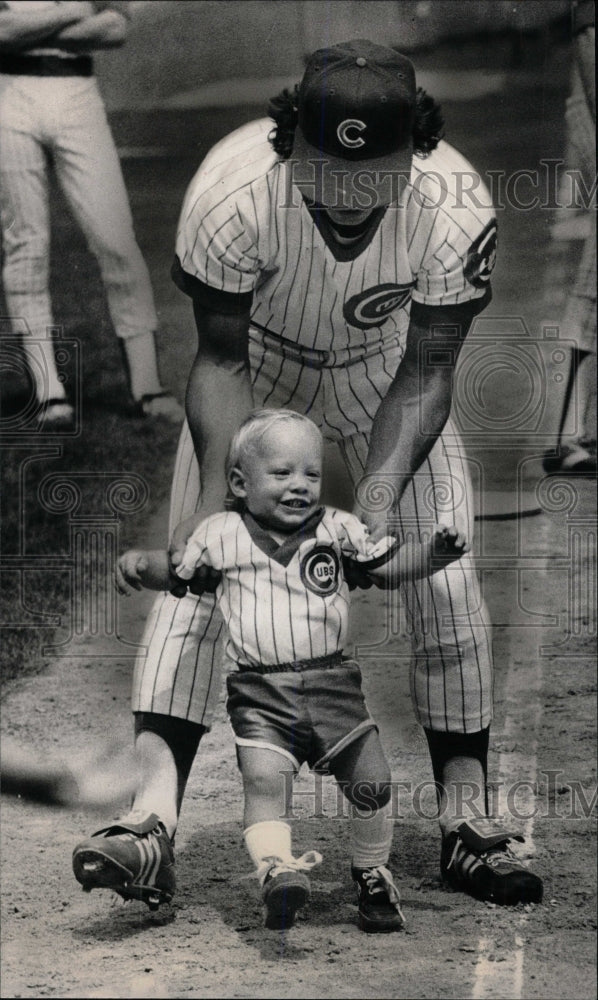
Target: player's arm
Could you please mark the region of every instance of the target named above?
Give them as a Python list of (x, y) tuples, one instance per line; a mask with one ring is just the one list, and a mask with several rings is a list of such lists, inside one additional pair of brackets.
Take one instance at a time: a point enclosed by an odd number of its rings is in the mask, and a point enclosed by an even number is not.
[(66, 27), (54, 36), (54, 40), (64, 49), (75, 52), (82, 52), (119, 47), (125, 42), (128, 30), (128, 21), (124, 14), (115, 9), (107, 8)]
[(253, 407), (248, 354), (249, 307), (242, 307), (231, 313), (212, 311), (194, 297), (194, 312), (198, 336), (198, 350), (189, 376), (186, 394), (186, 407), (187, 417), (201, 473), (202, 498), (200, 511), (182, 523), (175, 532), (170, 549), (173, 565), (178, 565), (182, 557), (185, 542), (198, 523), (207, 516), (223, 509), (227, 491), (224, 464), (232, 435)]
[(53, 5), (47, 9), (12, 10), (0, 3), (0, 51), (13, 51), (28, 48), (51, 37), (55, 37), (57, 32), (77, 24), (81, 19), (88, 18), (93, 12), (92, 4), (75, 0)]
[(386, 512), (377, 515), (368, 509), (367, 494), (379, 478), (383, 484), (391, 483), (394, 503), (399, 501), (409, 481), (425, 459), (444, 428), (450, 414), (455, 364), (474, 317), (479, 310), (479, 300), (448, 306), (427, 306), (413, 301), (405, 354), (393, 381), (379, 407), (373, 423), (368, 457), (356, 513), (368, 526), (374, 539), (386, 534)]

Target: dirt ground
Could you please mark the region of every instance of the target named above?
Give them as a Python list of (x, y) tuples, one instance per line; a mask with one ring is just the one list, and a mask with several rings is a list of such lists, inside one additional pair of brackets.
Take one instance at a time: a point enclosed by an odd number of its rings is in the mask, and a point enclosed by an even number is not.
[[(470, 453), (480, 509), (489, 510), (519, 487), (525, 501), (532, 497), (541, 512), (518, 520), (480, 520), (475, 546), (494, 629), (496, 718), (491, 732), (490, 770), (500, 811), (509, 812), (526, 835), (525, 852), (546, 886), (542, 905), (501, 909), (446, 890), (439, 880), (439, 838), (425, 740), (413, 719), (408, 692), (408, 644), (401, 621), (379, 592), (366, 591), (354, 600), (353, 638), (371, 711), (378, 720), (395, 781), (396, 825), (391, 865), (401, 888), (407, 924), (403, 933), (371, 937), (357, 930), (346, 827), (333, 786), (302, 772), (296, 784), (294, 834), (297, 853), (315, 847), (325, 860), (312, 874), (313, 900), (287, 935), (263, 930), (257, 889), (242, 845), (241, 790), (230, 730), (223, 705), (193, 767), (176, 841), (178, 891), (172, 905), (152, 914), (140, 903), (124, 904), (107, 892), (82, 893), (71, 872), (71, 851), (78, 841), (122, 811), (58, 810), (4, 797), (2, 804), (2, 997), (80, 997), (507, 998), (584, 1000), (595, 997), (596, 896), (595, 639), (595, 484), (589, 481), (543, 480), (537, 458), (548, 440), (526, 426), (520, 436), (507, 433), (493, 440), (472, 430)], [(87, 634), (71, 656), (51, 659), (45, 673), (15, 683), (2, 706), (2, 733), (44, 753), (72, 759), (108, 738), (129, 746), (132, 732), (128, 704), (133, 661), (128, 647)], [(152, 164), (139, 160), (125, 165), (133, 206), (152, 273), (168, 345), (163, 355), (169, 382), (182, 392), (182, 367), (193, 351), (175, 320), (181, 305), (167, 278), (167, 259), (187, 169), (167, 161)], [(545, 364), (547, 385), (559, 364), (542, 336), (540, 299), (547, 227), (546, 212), (517, 217), (506, 212), (501, 222), (503, 246), (518, 248), (503, 255), (486, 329), (504, 340), (505, 321)], [(454, 126), (451, 138), (482, 168), (497, 164), (529, 163), (532, 155), (558, 150), (562, 75), (545, 94), (542, 121), (518, 96), (516, 127), (510, 102), (492, 99), (446, 108)], [(485, 384), (486, 406), (498, 416), (519, 403), (526, 372), (498, 365)], [(119, 637), (137, 643), (151, 596), (137, 595), (119, 602)], [(164, 539), (166, 511), (160, 509), (139, 535), (139, 543), (157, 545)], [(236, 109), (219, 127), (226, 132), (244, 115)], [(490, 134), (481, 127), (491, 113), (494, 127)], [(333, 471), (339, 495), (345, 487)]]

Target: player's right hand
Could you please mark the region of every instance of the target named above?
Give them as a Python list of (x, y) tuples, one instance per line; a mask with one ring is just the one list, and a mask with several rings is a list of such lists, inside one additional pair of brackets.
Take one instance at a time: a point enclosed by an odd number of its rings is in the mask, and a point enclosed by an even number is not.
[(179, 566), (183, 559), (184, 554), (187, 541), (206, 515), (201, 513), (195, 513), (179, 523), (174, 531), (168, 550), (170, 562), (172, 567)]
[[(206, 565), (200, 565), (196, 570), (193, 577), (185, 582), (181, 581), (180, 586), (176, 584), (170, 589), (170, 593), (177, 597), (182, 597), (188, 592), (196, 596), (200, 596), (204, 593), (215, 593), (223, 575), (219, 572)], [(169, 548), (169, 556), (172, 572), (176, 574), (176, 568), (182, 562), (188, 540), (198, 526), (206, 517), (206, 513), (195, 513), (180, 523), (175, 530)]]
[(116, 567), (115, 580), (115, 585), (118, 592), (123, 595), (129, 596), (133, 589), (139, 591), (143, 589), (140, 575), (148, 568), (148, 561), (144, 552), (137, 550), (127, 550), (119, 559)]

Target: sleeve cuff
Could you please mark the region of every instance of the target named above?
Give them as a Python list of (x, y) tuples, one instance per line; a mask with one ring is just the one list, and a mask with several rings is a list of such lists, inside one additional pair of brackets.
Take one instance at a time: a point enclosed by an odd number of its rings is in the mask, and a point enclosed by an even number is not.
[(253, 292), (239, 293), (233, 293), (217, 289), (204, 283), (198, 278), (185, 272), (182, 267), (179, 258), (175, 256), (171, 269), (171, 277), (177, 287), (201, 306), (211, 311), (229, 315), (235, 315), (249, 310), (253, 301)]
[(442, 311), (442, 323), (461, 322), (472, 319), (484, 310), (492, 300), (492, 291), (489, 285), (482, 296), (467, 300), (463, 302), (446, 304), (421, 302), (413, 298), (411, 309), (411, 319), (424, 325), (430, 322), (430, 315)]

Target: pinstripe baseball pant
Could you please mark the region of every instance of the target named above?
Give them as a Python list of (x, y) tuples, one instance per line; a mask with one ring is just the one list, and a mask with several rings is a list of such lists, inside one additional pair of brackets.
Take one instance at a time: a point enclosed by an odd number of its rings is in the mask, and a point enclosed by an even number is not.
[(3, 281), (9, 316), (28, 332), (24, 343), (40, 400), (64, 395), (58, 379), (48, 329), (53, 323), (48, 284), (49, 274), (50, 229), (49, 224), (48, 155), (71, 208), (99, 264), (115, 331), (121, 339), (156, 330), (157, 321), (149, 275), (134, 235), (132, 218), (119, 160), (96, 81), (93, 77), (38, 77), (1, 74), (0, 79), (0, 203), (4, 254)]
[[(472, 558), (470, 554), (430, 577), (404, 585), (402, 594), (412, 641), (411, 690), (416, 717), (425, 728), (453, 732), (477, 732), (490, 724), (492, 709), (492, 675), (490, 629)], [(368, 451), (370, 427), (381, 399), (385, 395), (402, 354), (398, 344), (346, 364), (330, 367), (314, 351), (297, 351), (297, 358), (275, 352), (270, 343), (265, 351), (259, 331), (251, 330), (250, 351), (255, 406), (287, 407), (307, 413), (321, 428), (325, 437), (338, 443), (354, 484), (362, 479)], [(147, 623), (143, 641), (148, 651), (136, 663), (132, 702), (133, 710), (169, 714), (209, 726), (222, 687), (220, 641), (223, 624), (212, 595), (177, 599), (166, 593), (157, 597)], [(454, 523), (472, 539), (474, 516), (470, 479), (457, 434), (450, 422), (403, 495), (395, 525), (401, 535), (429, 532), (435, 523)], [(172, 489), (170, 531), (199, 506), (199, 473), (189, 429), (185, 423), (180, 439)]]

